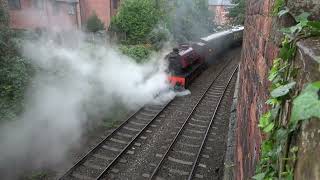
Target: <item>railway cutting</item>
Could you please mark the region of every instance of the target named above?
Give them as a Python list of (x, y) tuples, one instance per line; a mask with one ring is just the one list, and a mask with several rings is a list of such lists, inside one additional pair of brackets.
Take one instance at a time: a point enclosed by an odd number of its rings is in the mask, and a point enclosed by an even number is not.
[(228, 109), (230, 109), (231, 99), (236, 76), (238, 60), (240, 48), (231, 50), (231, 51), (218, 58), (221, 62), (211, 66), (196, 79), (194, 81), (190, 87), (191, 95), (176, 98), (162, 105), (147, 105), (134, 113), (116, 129), (107, 136), (65, 173), (60, 179), (86, 179), (90, 180), (99, 179), (213, 179), (220, 179), (223, 173), (222, 169), (228, 120)]

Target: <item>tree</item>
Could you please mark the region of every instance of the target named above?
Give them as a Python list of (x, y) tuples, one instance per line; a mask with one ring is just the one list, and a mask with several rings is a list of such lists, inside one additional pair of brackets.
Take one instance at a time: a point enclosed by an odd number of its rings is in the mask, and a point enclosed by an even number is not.
[(88, 18), (86, 26), (87, 31), (95, 33), (96, 32), (103, 30), (105, 30), (105, 26), (103, 22), (100, 20), (96, 14), (97, 13), (94, 13)]
[(213, 14), (209, 11), (208, 6), (208, 0), (177, 0), (171, 5), (175, 7), (171, 13), (169, 21), (169, 28), (173, 35), (176, 41), (181, 43), (189, 41), (198, 39), (203, 36), (210, 34), (214, 29), (212, 21)]
[(154, 0), (124, 0), (121, 5), (117, 15), (112, 19), (111, 24), (110, 30), (122, 33), (121, 32), (126, 34), (126, 39), (125, 43), (133, 45), (137, 44), (146, 43), (148, 34), (151, 33), (154, 28), (157, 24), (161, 18), (161, 14), (160, 10), (156, 8), (157, 4)]
[(237, 5), (235, 6), (229, 10), (229, 12), (228, 16), (232, 18), (233, 25), (234, 24), (244, 24), (245, 18), (245, 0), (234, 0), (233, 2)]

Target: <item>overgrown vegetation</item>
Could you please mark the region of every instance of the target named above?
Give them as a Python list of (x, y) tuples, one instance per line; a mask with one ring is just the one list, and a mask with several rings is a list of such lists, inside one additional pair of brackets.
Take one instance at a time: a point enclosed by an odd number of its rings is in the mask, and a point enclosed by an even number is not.
[[(110, 26), (110, 30), (117, 33), (123, 34), (125, 38), (119, 39), (122, 45), (120, 49), (123, 53), (134, 59), (138, 62), (142, 62), (148, 58), (151, 52), (151, 48), (146, 46), (145, 44), (150, 44), (150, 34), (157, 36), (157, 34), (152, 34), (153, 30), (163, 16), (161, 12), (157, 7), (158, 4), (153, 0), (124, 0), (121, 5), (117, 15), (113, 17)], [(163, 39), (158, 39), (158, 43), (166, 39), (166, 37)]]
[(23, 58), (19, 54), (15, 45), (14, 40), (14, 34), (8, 26), (9, 18), (8, 14), (0, 4), (0, 22), (1, 26), (0, 33), (0, 92), (0, 122), (6, 121), (10, 121), (16, 118), (16, 116), (22, 111), (23, 105), (24, 94), (27, 85), (31, 77), (32, 73), (32, 69), (30, 64)]
[(145, 62), (145, 61), (149, 56), (151, 52), (150, 47), (149, 48), (143, 45), (133, 45), (129, 46), (120, 46), (120, 49), (123, 53), (136, 60), (136, 62), (141, 63)]
[(168, 20), (168, 27), (174, 38), (178, 43), (183, 43), (194, 40), (198, 40), (201, 37), (208, 35), (214, 31), (214, 27), (212, 19), (213, 19), (213, 14), (208, 8), (208, 0), (176, 0), (173, 5), (172, 12), (170, 12), (170, 17)]
[(232, 24), (237, 25), (241, 24), (242, 25), (244, 24), (245, 18), (245, 0), (234, 0), (233, 3), (236, 4), (234, 7), (230, 8), (228, 16), (232, 19)]
[(212, 19), (212, 15), (208, 8), (208, 4), (207, 0), (176, 0), (172, 1), (164, 0), (123, 0), (117, 15), (111, 21), (110, 31), (115, 32), (122, 35), (120, 39), (121, 44), (123, 45), (121, 49), (124, 53), (136, 59), (141, 58), (147, 58), (151, 50), (158, 50), (162, 48), (165, 43), (169, 41), (169, 34), (171, 34), (173, 38), (172, 40), (179, 43), (185, 43), (191, 40), (198, 39), (199, 37), (207, 35), (213, 31)]
[(92, 32), (94, 33), (100, 31), (105, 30), (105, 26), (104, 24), (99, 18), (96, 14), (97, 13), (93, 13), (88, 19), (86, 24), (86, 28), (88, 32)]
[(125, 33), (126, 37), (123, 43), (133, 45), (141, 44), (146, 43), (147, 39), (147, 35), (153, 30), (159, 21), (161, 17), (160, 11), (156, 8), (156, 4), (154, 0), (125, 0), (121, 5), (118, 14), (112, 19), (111, 24), (111, 29), (120, 32)]
[(276, 0), (273, 13), (281, 16), (285, 14), (289, 14), (294, 17), (296, 21), (296, 25), (281, 30), (284, 35), (284, 39), (278, 57), (274, 60), (273, 65), (269, 73), (269, 79), (272, 83), (270, 91), (271, 98), (266, 103), (271, 106), (271, 110), (264, 114), (260, 119), (259, 126), (266, 137), (263, 141), (261, 147), (261, 155), (258, 168), (256, 170), (256, 175), (252, 178), (257, 179), (294, 179), (294, 166), (297, 156), (298, 148), (292, 144), (292, 140), (299, 131), (299, 128), (302, 121), (307, 120), (312, 117), (320, 118), (320, 102), (319, 98), (320, 86), (320, 81), (307, 84), (300, 94), (297, 89), (295, 80), (299, 71), (294, 64), (294, 60), (297, 48), (296, 43), (299, 39), (314, 36), (320, 36), (320, 21), (309, 21), (307, 17), (311, 14), (305, 12), (295, 18), (291, 13), (289, 8), (285, 6), (285, 0)]

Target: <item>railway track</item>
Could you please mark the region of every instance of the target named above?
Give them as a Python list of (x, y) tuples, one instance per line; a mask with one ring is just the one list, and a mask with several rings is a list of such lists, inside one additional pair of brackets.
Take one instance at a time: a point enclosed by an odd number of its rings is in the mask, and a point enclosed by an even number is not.
[(171, 101), (162, 106), (160, 105), (152, 105), (146, 106), (140, 109), (134, 113), (116, 129), (112, 132), (103, 140), (82, 158), (61, 177), (60, 180), (79, 179), (100, 179), (104, 173), (109, 170), (111, 166), (119, 160), (120, 156), (126, 153), (132, 153), (129, 151), (127, 151), (134, 143), (147, 128), (153, 123), (162, 111), (169, 105)]
[[(91, 180), (98, 179), (138, 179), (133, 177), (122, 177), (119, 172), (127, 170), (126, 167), (122, 168), (121, 167), (129, 164), (130, 158), (126, 158), (137, 156), (132, 149), (142, 146), (141, 141), (145, 141), (150, 134), (155, 134), (151, 128), (159, 129), (163, 122), (163, 119), (167, 119), (167, 115), (163, 111), (166, 109), (174, 108), (186, 102), (185, 109), (181, 109), (187, 115), (179, 121), (177, 119), (177, 125), (184, 124), (170, 133), (173, 137), (167, 139), (161, 148), (156, 149), (155, 158), (149, 170), (140, 177), (146, 179), (155, 179), (159, 178), (170, 179), (191, 179), (194, 177), (201, 177), (201, 173), (199, 174), (195, 173), (199, 166), (206, 166), (203, 162), (199, 163), (203, 156), (201, 154), (206, 147), (206, 141), (210, 133), (210, 129), (224, 94), (236, 70), (230, 61), (219, 68), (219, 73), (213, 79), (212, 75), (203, 73), (207, 79), (207, 85), (200, 81), (194, 83), (195, 89), (200, 92), (192, 99), (193, 104), (177, 98), (161, 106), (151, 105), (142, 108), (133, 114), (117, 128), (81, 159), (60, 178), (61, 180), (68, 179), (86, 179)], [(116, 178), (112, 174), (118, 174)], [(191, 110), (187, 111), (188, 107)], [(121, 166), (117, 168), (114, 166)]]
[(152, 173), (148, 178), (150, 180), (158, 178), (159, 179), (186, 179), (191, 180), (195, 176), (199, 178), (203, 178), (203, 175), (195, 173), (198, 167), (206, 167), (205, 161), (201, 164), (199, 164), (200, 159), (205, 156), (203, 153), (212, 125), (213, 124), (219, 107), (226, 91), (238, 67), (237, 67), (232, 70), (231, 74), (225, 72), (221, 73), (218, 77), (203, 94), (192, 111), (181, 126), (166, 150), (157, 156), (161, 158), (154, 169)]

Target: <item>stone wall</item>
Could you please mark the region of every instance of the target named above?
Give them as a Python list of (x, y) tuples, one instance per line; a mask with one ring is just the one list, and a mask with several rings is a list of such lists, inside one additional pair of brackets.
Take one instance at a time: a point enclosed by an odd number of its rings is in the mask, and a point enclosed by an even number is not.
[(268, 110), (264, 103), (268, 97), (268, 88), (269, 84), (267, 80), (267, 76), (268, 70), (277, 54), (278, 48), (276, 38), (270, 38), (273, 25), (272, 18), (270, 14), (272, 4), (272, 0), (247, 0), (246, 2), (247, 8), (242, 56), (240, 66), (240, 86), (237, 112), (236, 153), (236, 162), (235, 166), (236, 170), (235, 174), (238, 179), (249, 179), (254, 173), (257, 161), (259, 157), (259, 151), (261, 139), (259, 130), (257, 126), (260, 115)]
[[(268, 94), (269, 83), (267, 79), (268, 71), (272, 64), (274, 58), (277, 56), (282, 36), (279, 31), (280, 26), (287, 26), (294, 23), (293, 18), (288, 16), (280, 19), (274, 18), (271, 14), (274, 0), (247, 0), (246, 3), (247, 6), (242, 56), (240, 66), (240, 85), (237, 112), (236, 148), (235, 157), (236, 155), (235, 173), (236, 179), (250, 179), (254, 174), (256, 165), (259, 158), (261, 138), (262, 139), (258, 126), (258, 122), (261, 115), (269, 109), (265, 103), (268, 98)], [(301, 9), (312, 13), (312, 19), (320, 18), (319, 14), (320, 0), (305, 1), (297, 0), (290, 0), (288, 6), (292, 8), (297, 15)], [(297, 169), (301, 172), (305, 171), (304, 167), (309, 167), (305, 164), (299, 166), (299, 161)], [(309, 149), (303, 152), (309, 151), (310, 153), (315, 151)], [(306, 143), (301, 141), (301, 146)], [(316, 136), (314, 132), (313, 138)], [(310, 132), (308, 137), (311, 137)], [(307, 154), (300, 154), (304, 156)]]

